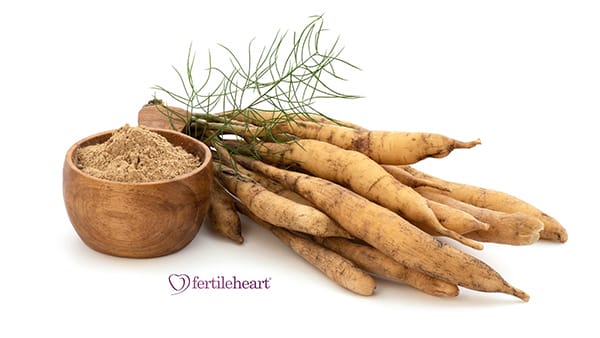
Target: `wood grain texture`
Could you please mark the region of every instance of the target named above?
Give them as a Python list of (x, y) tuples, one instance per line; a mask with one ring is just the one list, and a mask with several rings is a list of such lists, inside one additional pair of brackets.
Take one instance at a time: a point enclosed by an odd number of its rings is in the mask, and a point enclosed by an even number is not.
[(186, 125), (186, 121), (190, 114), (184, 109), (173, 107), (166, 107), (150, 103), (143, 106), (138, 113), (138, 125), (150, 128), (169, 129), (180, 131), (184, 130)]
[(207, 146), (199, 141), (176, 131), (157, 129), (151, 129), (167, 138), (173, 145), (182, 147), (202, 160), (201, 166), (190, 173), (175, 178), (171, 180), (145, 183), (120, 183), (96, 178), (82, 172), (76, 165), (76, 150), (80, 147), (107, 141), (113, 131), (93, 135), (74, 144), (67, 152), (63, 168), (63, 196), (69, 218), (78, 235), (86, 245), (97, 251), (116, 256), (142, 258), (162, 256), (178, 251), (187, 245), (196, 235), (207, 213), (213, 174), (211, 154)]

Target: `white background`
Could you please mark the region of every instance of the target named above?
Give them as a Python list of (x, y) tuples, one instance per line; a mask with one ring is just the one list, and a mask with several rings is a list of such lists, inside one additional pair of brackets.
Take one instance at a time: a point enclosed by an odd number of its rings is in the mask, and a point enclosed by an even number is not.
[[(592, 119), (600, 111), (600, 9), (596, 1), (374, 1), (329, 3), (325, 1), (224, 1), (114, 2), (19, 1), (0, 5), (0, 87), (2, 119), (2, 210), (0, 214), (1, 312), (0, 336), (207, 336), (305, 336), (347, 333), (400, 336), (511, 336), (517, 334), (556, 335), (593, 330), (594, 310), (598, 303), (597, 278), (598, 199), (597, 125)], [(345, 57), (362, 68), (361, 72), (347, 72), (345, 88), (365, 99), (320, 105), (328, 114), (376, 129), (438, 132), (462, 140), (481, 138), (483, 145), (471, 150), (459, 150), (442, 160), (426, 160), (417, 167), (445, 178), (502, 190), (523, 198), (557, 218), (570, 232), (567, 244), (541, 243), (526, 247), (487, 245), (484, 251), (473, 253), (497, 269), (511, 283), (531, 294), (528, 304), (502, 294), (484, 294), (462, 289), (459, 298), (437, 299), (399, 285), (381, 282), (374, 297), (358, 297), (338, 287), (269, 234), (247, 221), (244, 226), (245, 244), (241, 246), (219, 239), (204, 226), (196, 239), (181, 252), (164, 258), (141, 260), (120, 259), (96, 253), (81, 243), (68, 220), (62, 198), (62, 162), (67, 150), (75, 141), (94, 133), (136, 123), (137, 111), (155, 92), (149, 88), (157, 84), (176, 89), (177, 80), (171, 66), (183, 67), (189, 43), (193, 42), (201, 69), (207, 50), (218, 50), (218, 42), (242, 52), (252, 37), (265, 44), (277, 30), (300, 30), (311, 15), (323, 13), (332, 37), (340, 35)], [(272, 277), (272, 288), (265, 291), (191, 291), (172, 297), (167, 278), (174, 272), (210, 278), (221, 275), (250, 279)]]

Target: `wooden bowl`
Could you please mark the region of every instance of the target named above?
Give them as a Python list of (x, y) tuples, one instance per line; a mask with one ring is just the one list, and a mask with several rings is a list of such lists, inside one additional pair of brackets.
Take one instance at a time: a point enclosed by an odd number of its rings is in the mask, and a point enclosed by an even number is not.
[(86, 245), (97, 251), (115, 256), (141, 258), (156, 257), (173, 253), (185, 247), (196, 235), (207, 213), (213, 173), (211, 152), (205, 144), (184, 134), (170, 130), (149, 128), (165, 137), (168, 141), (199, 157), (202, 162), (201, 166), (189, 173), (170, 180), (142, 183), (123, 183), (96, 178), (81, 171), (76, 164), (76, 152), (78, 148), (107, 141), (114, 131), (109, 131), (90, 136), (74, 144), (67, 152), (63, 169), (63, 196), (67, 212), (71, 222), (77, 233)]

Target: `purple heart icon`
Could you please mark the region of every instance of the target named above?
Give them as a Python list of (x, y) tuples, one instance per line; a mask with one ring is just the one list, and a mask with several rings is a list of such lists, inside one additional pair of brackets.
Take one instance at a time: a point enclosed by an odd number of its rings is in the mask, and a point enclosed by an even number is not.
[(175, 292), (171, 295), (176, 295), (181, 293), (185, 291), (190, 285), (190, 279), (188, 275), (186, 274), (171, 274), (168, 279), (171, 286)]

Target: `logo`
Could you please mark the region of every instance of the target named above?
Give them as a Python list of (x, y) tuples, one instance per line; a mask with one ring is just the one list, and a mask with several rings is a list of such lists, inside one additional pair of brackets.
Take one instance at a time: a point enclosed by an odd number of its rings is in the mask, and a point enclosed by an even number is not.
[(269, 277), (258, 279), (245, 279), (234, 276), (227, 278), (224, 276), (217, 276), (209, 279), (196, 276), (191, 277), (187, 274), (172, 274), (168, 276), (168, 281), (171, 288), (173, 290), (172, 295), (177, 295), (189, 290), (228, 290), (266, 290), (271, 288), (271, 277)]
[(190, 279), (188, 275), (184, 274), (171, 274), (168, 279), (169, 279), (169, 283), (172, 288), (175, 292), (174, 291), (173, 295), (179, 294), (185, 291), (189, 288), (190, 284)]

